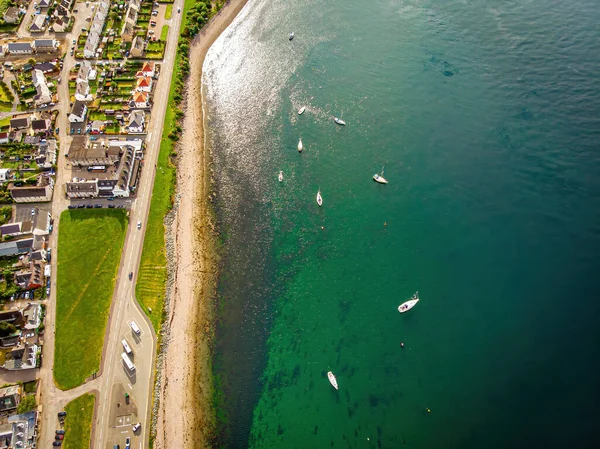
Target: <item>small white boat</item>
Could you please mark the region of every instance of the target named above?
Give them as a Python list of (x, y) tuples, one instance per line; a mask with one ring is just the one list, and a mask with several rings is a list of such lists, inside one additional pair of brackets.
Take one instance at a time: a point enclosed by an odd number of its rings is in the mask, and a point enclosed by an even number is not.
[(290, 41), (293, 40), (294, 36), (295, 36), (294, 32), (291, 32), (289, 35), (289, 39)]
[(329, 381), (333, 387), (337, 390), (338, 390), (338, 384), (335, 376), (330, 370), (327, 374)]
[(373, 176), (373, 180), (379, 183), (383, 184), (387, 184), (389, 182), (383, 177), (384, 169), (382, 166), (382, 170), (381, 174), (374, 174)]
[(298, 110), (298, 114), (301, 115), (305, 112), (306, 107), (304, 106), (303, 106)]
[(323, 200), (320, 191), (320, 187), (316, 196), (316, 201), (319, 206), (322, 206)]
[(280, 170), (278, 178), (279, 182), (282, 182), (283, 180), (283, 172), (281, 171)]
[(298, 147), (298, 151), (301, 152), (302, 152), (303, 148), (303, 143), (302, 145), (301, 137), (299, 140)]
[(334, 117), (334, 122), (339, 125), (344, 126), (346, 125), (346, 122), (341, 119), (337, 117)]
[(398, 311), (401, 313), (405, 313), (411, 309), (419, 302), (418, 290), (411, 298), (410, 300), (405, 302), (398, 307)]

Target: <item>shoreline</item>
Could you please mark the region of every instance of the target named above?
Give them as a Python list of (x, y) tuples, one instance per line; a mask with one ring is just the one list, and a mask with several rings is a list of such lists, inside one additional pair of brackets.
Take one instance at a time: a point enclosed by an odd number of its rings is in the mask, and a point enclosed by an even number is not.
[(205, 148), (204, 117), (204, 97), (202, 91), (202, 73), (204, 60), (210, 47), (244, 7), (248, 0), (229, 0), (191, 42), (189, 56), (190, 70), (186, 86), (182, 135), (177, 147), (177, 181), (174, 207), (167, 217), (168, 223), (166, 241), (170, 275), (173, 280), (167, 314), (165, 318), (169, 331), (165, 339), (165, 350), (158, 356), (163, 360), (158, 371), (162, 380), (158, 396), (158, 408), (154, 448), (180, 447), (185, 448), (209, 447), (216, 428), (216, 418), (212, 403), (213, 385), (211, 342), (214, 322), (215, 256), (214, 250), (215, 238), (208, 196), (210, 191), (209, 155)]

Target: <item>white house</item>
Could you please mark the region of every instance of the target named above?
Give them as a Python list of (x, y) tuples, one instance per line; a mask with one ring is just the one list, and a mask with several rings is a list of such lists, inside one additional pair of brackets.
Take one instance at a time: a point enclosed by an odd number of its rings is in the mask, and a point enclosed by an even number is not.
[(137, 78), (137, 84), (136, 88), (138, 91), (145, 92), (151, 92), (152, 90), (153, 81), (151, 77), (146, 76), (142, 76), (142, 77)]
[(51, 102), (52, 98), (49, 88), (46, 83), (45, 76), (41, 70), (37, 69), (32, 71), (32, 77), (33, 83), (36, 88), (37, 94), (34, 99), (37, 107), (39, 107), (47, 104)]
[(0, 170), (0, 184), (1, 184), (10, 180), (11, 169), (3, 168), (1, 169)]
[(141, 133), (144, 131), (145, 121), (145, 113), (142, 111), (135, 111), (130, 114), (129, 121), (127, 128), (128, 133)]
[(8, 42), (6, 52), (12, 54), (32, 54), (33, 52), (33, 48), (30, 43), (26, 43), (18, 42), (16, 43), (9, 43)]
[(80, 101), (76, 100), (74, 103), (68, 118), (70, 123), (83, 123), (85, 119), (87, 112), (87, 108), (86, 104)]
[(90, 94), (90, 90), (89, 85), (87, 81), (81, 81), (83, 82), (78, 82), (77, 85), (75, 95), (76, 100), (84, 102), (92, 101), (93, 99), (92, 95)]

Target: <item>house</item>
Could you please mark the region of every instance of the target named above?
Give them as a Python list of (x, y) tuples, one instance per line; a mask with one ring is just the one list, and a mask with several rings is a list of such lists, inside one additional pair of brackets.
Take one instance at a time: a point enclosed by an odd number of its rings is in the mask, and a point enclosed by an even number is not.
[(6, 132), (0, 132), (0, 145), (9, 143), (9, 134)]
[(14, 240), (0, 243), (0, 256), (9, 256), (28, 253), (34, 245), (34, 238), (26, 238), (28, 239)]
[(94, 97), (90, 94), (90, 90), (89, 85), (87, 81), (82, 81), (77, 83), (76, 91), (75, 94), (75, 98), (77, 101), (84, 102), (92, 101)]
[(142, 133), (144, 129), (145, 121), (145, 113), (142, 111), (135, 111), (130, 114), (129, 121), (127, 128), (128, 133)]
[(127, 22), (125, 22), (121, 34), (122, 42), (132, 42), (132, 41), (134, 37), (134, 27), (131, 23)]
[(65, 21), (68, 16), (68, 8), (66, 8), (62, 5), (58, 5), (55, 10), (54, 13), (55, 17), (56, 17), (62, 20), (63, 18)]
[(29, 31), (33, 33), (34, 32), (43, 32), (45, 29), (46, 14), (41, 14), (34, 16), (34, 19), (29, 28)]
[(154, 77), (155, 73), (156, 73), (155, 64), (154, 62), (145, 62), (143, 66), (141, 71), (143, 75), (143, 76)]
[(22, 386), (17, 384), (5, 387), (0, 389), (0, 414), (10, 410), (16, 409), (20, 401), (22, 392), (21, 390)]
[(14, 275), (14, 283), (20, 287), (25, 290), (40, 288), (44, 285), (44, 271), (41, 261), (36, 261), (30, 260), (29, 265), (27, 268), (17, 271)]
[(145, 76), (144, 76), (137, 78), (136, 89), (136, 90), (144, 92), (151, 92), (152, 90), (153, 81), (151, 77)]
[(2, 184), (5, 182), (9, 181), (11, 176), (11, 169), (6, 168), (2, 168), (1, 170), (0, 168), (0, 184)]
[(34, 133), (45, 133), (45, 132), (50, 130), (51, 122), (51, 120), (47, 119), (41, 119), (39, 120), (32, 120), (31, 125), (31, 127)]
[(41, 323), (41, 304), (30, 304), (22, 310), (22, 314), (24, 322), (25, 322), (23, 328), (28, 330), (32, 330), (38, 328)]
[(136, 36), (132, 43), (130, 53), (132, 58), (139, 58), (143, 56), (145, 48), (145, 42), (144, 40), (140, 35)]
[[(2, 367), (8, 370), (14, 370), (35, 369), (38, 365), (38, 355), (41, 351), (41, 345), (26, 343), (24, 345), (15, 348), (6, 354), (6, 359)], [(22, 415), (14, 415), (9, 418), (14, 418), (17, 416), (24, 416), (29, 414), (24, 414)], [(33, 438), (33, 433), (30, 429), (31, 435), (29, 438)], [(35, 422), (34, 418), (31, 425)], [(35, 416), (35, 412), (31, 412)]]
[(57, 143), (55, 139), (49, 139), (41, 142), (38, 146), (38, 151), (35, 157), (35, 161), (38, 167), (45, 169), (50, 169), (56, 163), (57, 151)]
[(68, 118), (70, 123), (83, 123), (85, 119), (87, 112), (87, 108), (86, 104), (80, 101), (76, 100), (74, 103)]
[(24, 129), (28, 129), (30, 125), (30, 121), (29, 117), (24, 117), (26, 118), (15, 118), (10, 120), (10, 127), (11, 131), (19, 130)]
[(8, 185), (8, 189), (14, 201), (18, 203), (43, 202), (47, 202), (51, 200), (54, 186), (54, 179), (41, 176), (38, 179), (38, 185), (34, 186), (24, 185), (26, 186), (16, 186), (12, 183)]
[(91, 133), (93, 134), (97, 134), (101, 132), (105, 129), (105, 124), (103, 121), (99, 120), (93, 120), (91, 124)]
[(56, 70), (58, 70), (57, 69), (56, 65), (50, 62), (44, 62), (40, 63), (36, 63), (33, 67), (34, 70), (39, 70), (44, 74), (50, 73)]
[(46, 105), (52, 101), (52, 96), (46, 82), (45, 76), (41, 70), (33, 70), (32, 75), (33, 84), (36, 88), (37, 94), (34, 98), (36, 106), (40, 107)]
[(102, 0), (97, 7), (96, 13), (92, 22), (84, 48), (84, 58), (91, 58), (95, 56), (98, 45), (100, 41), (100, 37), (109, 9), (109, 2), (105, 0)]
[(38, 39), (34, 41), (33, 46), (36, 52), (39, 53), (53, 52), (58, 51), (58, 41), (51, 39)]
[(77, 74), (76, 81), (77, 83), (84, 82), (88, 82), (89, 78), (90, 71), (92, 70), (92, 66), (90, 62), (88, 61), (83, 61), (80, 66), (79, 70)]
[(4, 22), (8, 24), (14, 24), (18, 22), (19, 20), (19, 10), (17, 7), (12, 6), (8, 8), (7, 8), (3, 15)]
[(145, 92), (135, 92), (133, 96), (133, 101), (134, 107), (139, 108), (148, 108), (150, 107), (148, 101), (148, 94)]
[(66, 185), (66, 194), (68, 198), (93, 198), (98, 196), (98, 186), (96, 180), (77, 180), (79, 181), (67, 182)]
[(19, 42), (15, 43), (8, 43), (7, 46), (7, 53), (12, 54), (32, 54), (33, 52), (33, 48), (30, 43), (26, 43)]
[(41, 8), (48, 8), (50, 5), (51, 1), (49, 0), (39, 0), (38, 3), (38, 7)]

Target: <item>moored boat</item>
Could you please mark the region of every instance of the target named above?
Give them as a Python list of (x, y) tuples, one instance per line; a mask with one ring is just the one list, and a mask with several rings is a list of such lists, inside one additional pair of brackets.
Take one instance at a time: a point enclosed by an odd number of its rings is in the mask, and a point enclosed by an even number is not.
[(278, 178), (279, 182), (282, 182), (283, 180), (283, 172), (281, 171), (280, 170)]
[(298, 110), (298, 114), (301, 115), (305, 112), (306, 107), (304, 106), (303, 106)]
[(411, 299), (405, 302), (398, 307), (398, 311), (401, 313), (404, 313), (410, 310), (416, 305), (419, 300), (418, 291), (412, 295)]
[(373, 176), (373, 180), (379, 183), (383, 184), (387, 184), (389, 182), (383, 177), (384, 169), (382, 166), (382, 170), (381, 174), (374, 174)]
[(291, 32), (289, 35), (289, 39), (290, 41), (293, 40), (294, 36), (295, 36), (294, 32)]
[(338, 390), (338, 385), (337, 380), (334, 374), (330, 371), (327, 374), (329, 381), (333, 387), (337, 390)]
[(337, 117), (334, 117), (334, 122), (339, 125), (344, 126), (346, 125), (346, 122), (341, 119)]
[(298, 151), (301, 152), (302, 152), (303, 148), (303, 143), (302, 145), (301, 137), (299, 140), (298, 147)]
[(320, 191), (320, 187), (316, 196), (316, 201), (319, 206), (322, 206), (323, 200)]

